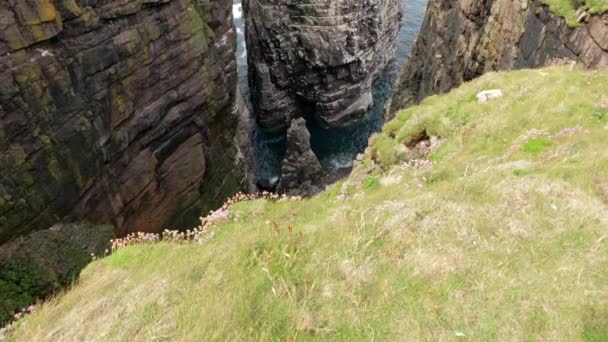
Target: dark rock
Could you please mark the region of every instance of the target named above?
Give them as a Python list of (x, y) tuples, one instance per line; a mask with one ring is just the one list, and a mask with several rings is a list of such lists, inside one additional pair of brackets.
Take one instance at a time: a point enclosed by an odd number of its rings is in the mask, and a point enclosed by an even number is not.
[(243, 5), (246, 15), (246, 37), (248, 50), (249, 72), (253, 101), (259, 123), (264, 129), (277, 130), (287, 127), (294, 117), (314, 117), (322, 127), (342, 127), (361, 119), (372, 104), (371, 84), (394, 56), (401, 17), (401, 0), (369, 0), (363, 1), (341, 0), (308, 0), (295, 2), (284, 0), (245, 0)]
[(0, 171), (0, 244), (16, 236), (48, 227), (58, 221), (86, 219), (98, 223), (113, 223), (120, 234), (135, 231), (157, 232), (167, 228), (187, 227), (195, 223), (201, 212), (220, 206), (225, 198), (236, 192), (253, 188), (247, 173), (253, 169), (248, 132), (247, 116), (236, 100), (235, 32), (232, 21), (232, 0), (201, 0), (69, 1), (52, 0), (48, 1), (0, 1)]
[(320, 163), (310, 146), (310, 134), (306, 126), (306, 122), (303, 118), (293, 119), (287, 133), (287, 143), (286, 156), (282, 163), (280, 182), (279, 181), (278, 188), (279, 192), (294, 196), (308, 196), (316, 194), (322, 190), (321, 185), (323, 182), (323, 171)]
[[(582, 27), (570, 28), (564, 19), (556, 16), (537, 0), (530, 3), (526, 1), (498, 1), (430, 0), (425, 19), (409, 60), (403, 70), (399, 84), (391, 103), (391, 114), (403, 108), (417, 103), (429, 95), (446, 92), (454, 87), (479, 76), (486, 72), (511, 69), (541, 67), (559, 60), (572, 60), (588, 68), (608, 66), (608, 14), (590, 16)], [(432, 57), (442, 55), (440, 59)]]

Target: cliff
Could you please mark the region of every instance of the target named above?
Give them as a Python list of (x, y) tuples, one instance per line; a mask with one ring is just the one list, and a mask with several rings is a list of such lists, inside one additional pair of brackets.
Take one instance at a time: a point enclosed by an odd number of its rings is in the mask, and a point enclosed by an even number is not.
[(589, 17), (578, 27), (570, 27), (564, 18), (556, 16), (550, 8), (538, 1), (472, 1), (430, 0), (428, 6), (425, 19), (410, 58), (403, 71), (399, 85), (391, 104), (391, 114), (404, 107), (420, 102), (426, 96), (446, 92), (457, 85), (475, 78), (489, 71), (538, 67), (552, 63), (557, 59), (574, 61), (587, 67), (608, 66), (608, 14), (596, 14)]
[(245, 0), (243, 6), (246, 16), (246, 36), (248, 55), (250, 87), (257, 118), (262, 128), (272, 130), (285, 129), (293, 119), (304, 116), (316, 119), (320, 125), (327, 127), (345, 126), (362, 117), (368, 110), (372, 103), (371, 85), (374, 78), (383, 70), (394, 54), (401, 15), (400, 0), (380, 0), (358, 1), (347, 0), (331, 1), (317, 1), (309, 0), (296, 2), (263, 0), (257, 1)]
[(94, 222), (115, 224), (120, 234), (130, 231), (158, 231), (165, 228), (190, 224), (199, 214), (219, 205), (228, 195), (247, 188), (247, 152), (240, 149), (250, 139), (242, 121), (244, 116), (236, 101), (235, 33), (232, 22), (232, 0), (207, 1), (163, 0), (96, 1), (46, 0), (42, 1), (0, 1), (0, 171), (0, 243), (29, 231), (47, 228), (59, 220), (87, 219)]
[[(608, 341), (608, 150), (605, 143), (608, 124), (608, 72), (563, 66), (539, 69), (489, 73), (444, 95), (429, 97), (419, 105), (400, 112), (374, 139), (351, 176), (311, 199), (259, 199), (234, 203), (209, 216), (202, 239), (130, 245), (90, 264), (77, 284), (6, 329), (6, 341), (77, 341), (88, 340), (147, 341), (153, 340), (198, 341), (515, 341), (535, 340)], [(480, 104), (476, 96), (480, 90), (500, 86), (504, 96)], [(307, 140), (296, 137), (303, 147)]]

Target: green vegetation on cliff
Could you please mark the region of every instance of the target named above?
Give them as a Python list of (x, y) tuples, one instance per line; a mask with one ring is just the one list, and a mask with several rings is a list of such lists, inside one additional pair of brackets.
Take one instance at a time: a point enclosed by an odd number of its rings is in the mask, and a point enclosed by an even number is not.
[(1, 246), (0, 251), (0, 325), (6, 324), (17, 314), (39, 299), (49, 295), (76, 280), (80, 272), (91, 260), (91, 254), (102, 255), (111, 247), (109, 241), (113, 236), (113, 226), (97, 226), (85, 223), (77, 224), (58, 224), (47, 230), (38, 231), (24, 237), (21, 237)]
[(551, 11), (560, 16), (564, 17), (570, 26), (579, 26), (576, 13), (579, 7), (583, 7), (591, 14), (603, 13), (608, 11), (608, 0), (541, 0), (541, 2), (549, 6)]
[[(87, 267), (77, 285), (43, 305), (12, 328), (8, 340), (120, 340), (139, 341), (162, 340), (415, 340), (453, 340), (462, 336), (474, 340), (606, 340), (608, 336), (608, 124), (608, 72), (552, 68), (488, 74), (443, 96), (430, 97), (418, 106), (402, 111), (371, 142), (367, 155), (349, 178), (330, 187), (326, 192), (310, 200), (269, 202), (261, 200), (239, 203), (231, 208), (233, 218), (215, 227), (215, 238), (204, 245), (163, 243), (128, 247)], [(500, 88), (505, 96), (480, 105), (475, 97), (479, 91)]]

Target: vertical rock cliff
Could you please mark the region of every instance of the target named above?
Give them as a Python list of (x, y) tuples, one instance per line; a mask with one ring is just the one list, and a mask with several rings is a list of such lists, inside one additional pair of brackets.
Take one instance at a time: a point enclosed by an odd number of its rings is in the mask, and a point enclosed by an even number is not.
[(257, 118), (262, 128), (272, 130), (287, 128), (293, 118), (305, 116), (316, 120), (321, 126), (330, 127), (345, 126), (362, 117), (372, 104), (371, 83), (394, 56), (401, 15), (400, 0), (341, 0), (329, 1), (307, 0), (295, 2), (282, 0), (244, 0), (244, 7), (246, 16), (246, 36), (248, 52), (250, 85)]
[(248, 132), (241, 106), (237, 106), (236, 96), (235, 32), (232, 25), (232, 0), (105, 0), (101, 1), (59, 0), (22, 1), (4, 0), (0, 2), (0, 171), (0, 243), (28, 231), (47, 228), (59, 220), (86, 219), (96, 222), (114, 224), (122, 234), (127, 231), (157, 231), (187, 223), (202, 211), (219, 205), (226, 196), (248, 187), (247, 169), (252, 165), (247, 152)]
[(608, 66), (608, 14), (590, 16), (580, 27), (574, 28), (569, 27), (564, 19), (553, 14), (548, 7), (543, 5), (537, 0), (498, 1), (430, 0), (428, 6), (424, 22), (411, 56), (403, 71), (399, 85), (391, 105), (392, 112), (420, 101), (425, 97), (433, 94), (445, 92), (458, 85), (489, 71), (543, 66), (557, 59), (573, 60), (587, 67)]

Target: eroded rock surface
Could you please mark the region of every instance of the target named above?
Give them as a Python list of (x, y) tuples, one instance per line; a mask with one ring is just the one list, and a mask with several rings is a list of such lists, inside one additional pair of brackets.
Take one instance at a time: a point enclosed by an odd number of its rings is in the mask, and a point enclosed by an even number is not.
[(282, 163), (280, 180), (278, 186), (279, 192), (294, 196), (309, 196), (317, 193), (321, 190), (323, 173), (321, 165), (317, 157), (310, 147), (310, 134), (306, 126), (306, 122), (303, 118), (293, 119), (287, 133), (287, 143), (286, 156)]
[(246, 36), (248, 52), (250, 87), (258, 121), (263, 128), (273, 130), (287, 127), (293, 118), (301, 117), (314, 118), (323, 126), (330, 127), (345, 126), (361, 118), (372, 104), (371, 84), (374, 79), (387, 65), (394, 55), (401, 17), (401, 0), (305, 0), (296, 2), (284, 0), (244, 0), (246, 19)]
[(591, 16), (582, 27), (569, 28), (564, 19), (556, 16), (537, 0), (500, 1), (430, 0), (424, 22), (410, 58), (403, 71), (399, 85), (391, 105), (392, 112), (416, 103), (430, 95), (446, 92), (455, 86), (479, 76), (485, 72), (517, 68), (539, 67), (552, 63), (556, 59), (569, 59), (588, 67), (608, 66), (608, 14)]
[(0, 1), (0, 171), (0, 243), (28, 231), (47, 228), (59, 220), (85, 218), (95, 222), (115, 224), (120, 234), (129, 231), (155, 231), (187, 224), (201, 212), (220, 204), (226, 196), (248, 187), (247, 170), (250, 166), (243, 148), (249, 140), (247, 129), (243, 128), (241, 107), (236, 105), (235, 31), (232, 26), (232, 0), (113, 0), (95, 1), (71, 0), (18, 1)]

